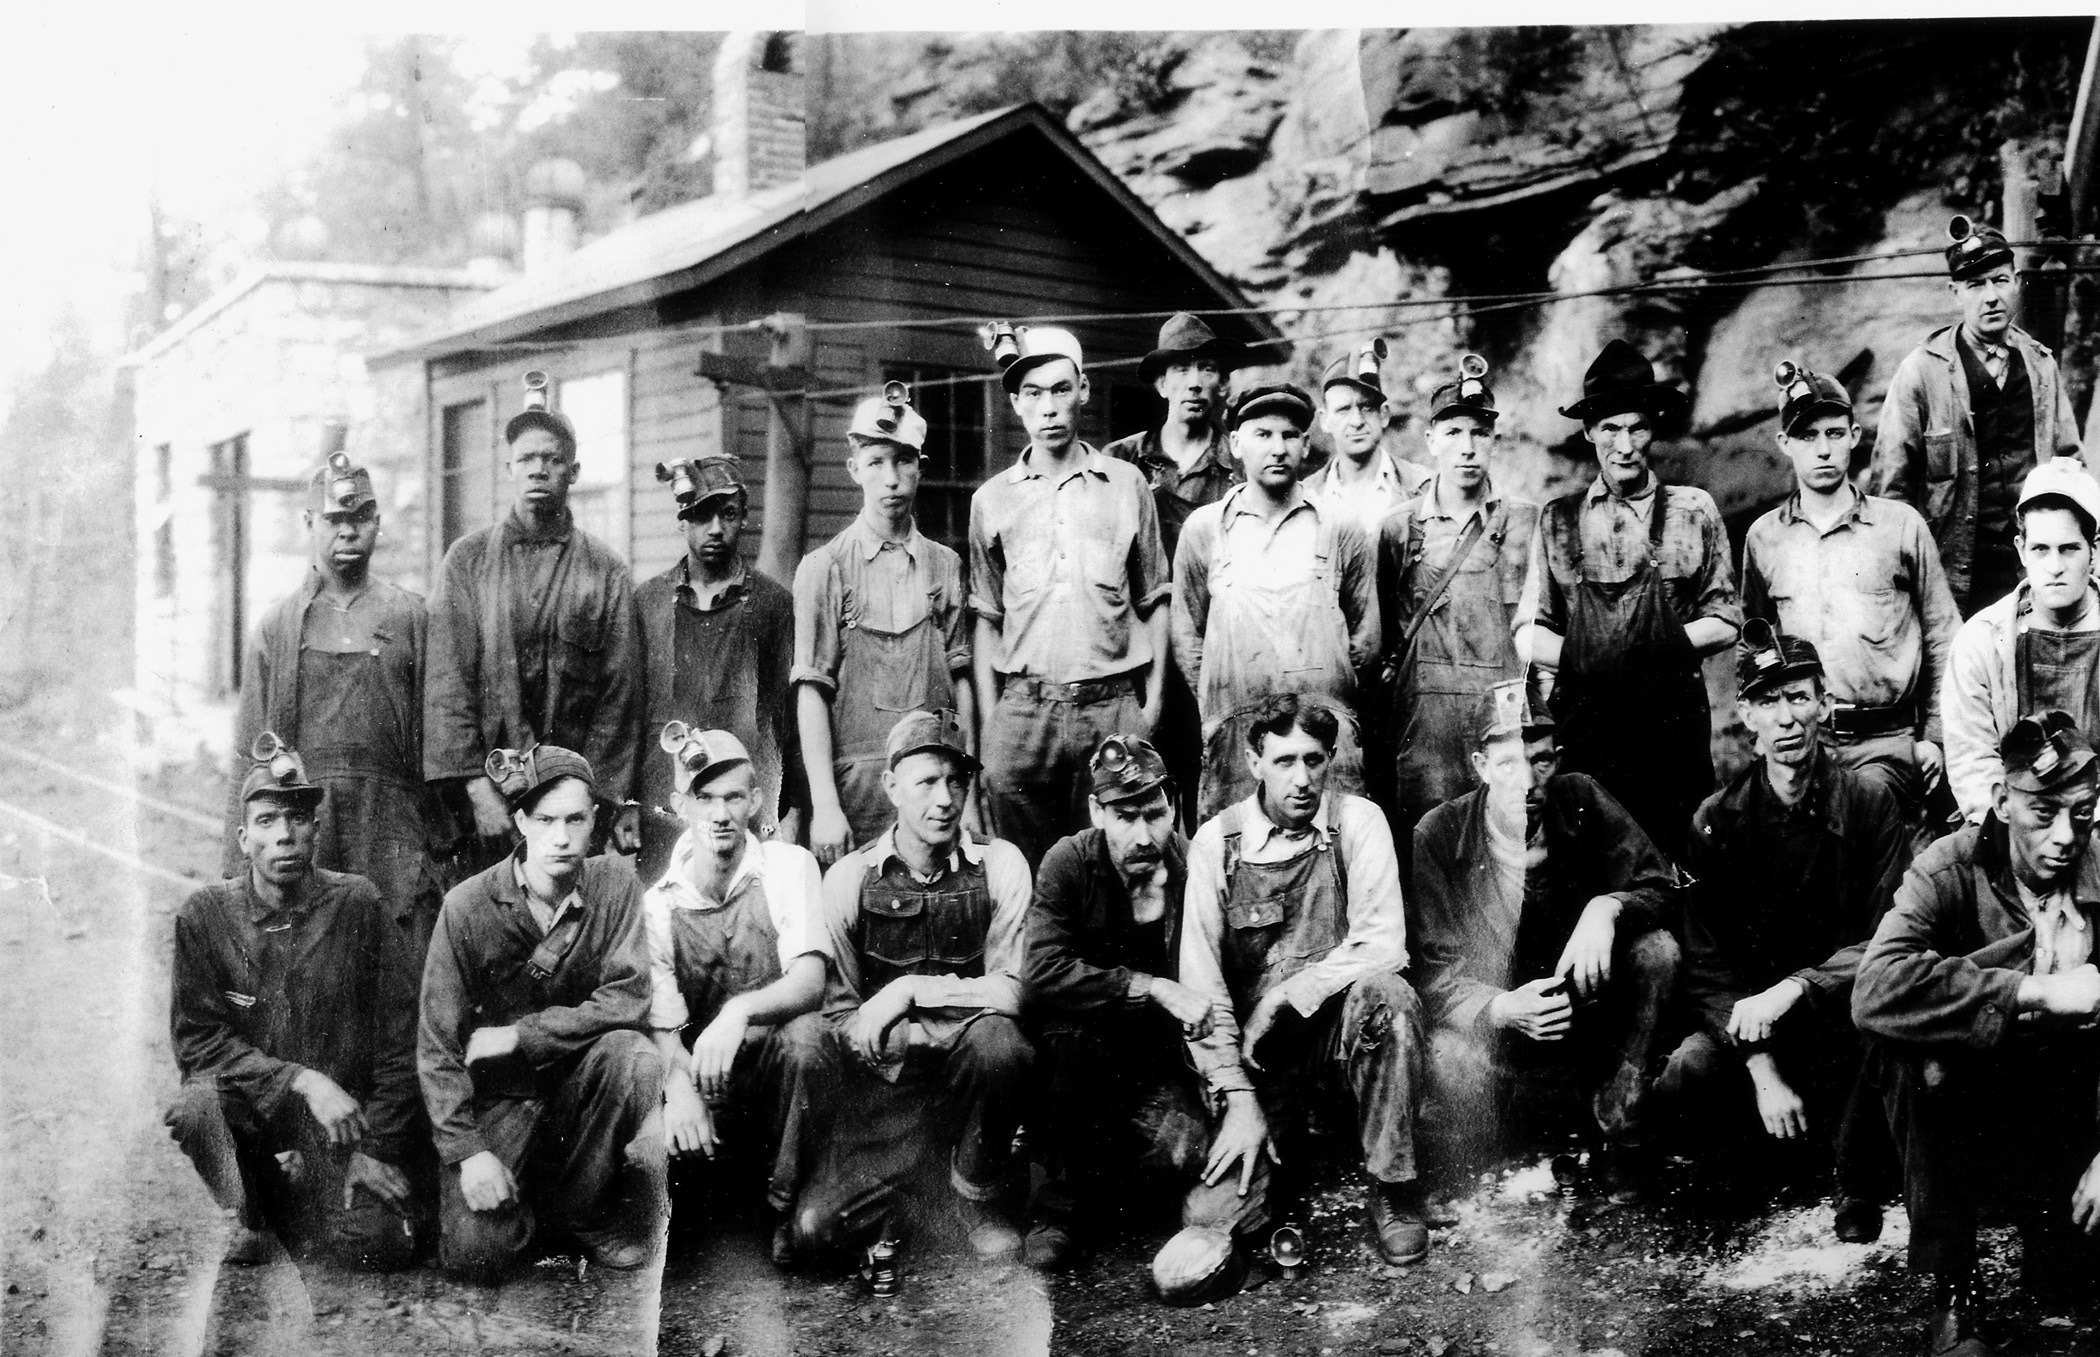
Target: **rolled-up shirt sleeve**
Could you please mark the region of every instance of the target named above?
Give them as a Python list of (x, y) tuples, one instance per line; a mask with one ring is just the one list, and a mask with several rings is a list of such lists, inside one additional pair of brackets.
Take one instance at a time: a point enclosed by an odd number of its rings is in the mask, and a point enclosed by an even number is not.
[[(1566, 603), (1560, 584), (1551, 567), (1550, 538), (1550, 518), (1555, 506), (1550, 503), (1541, 508), (1538, 522), (1532, 537), (1530, 557), (1526, 578), (1512, 625), (1513, 631), (1533, 623), (1557, 634), (1564, 634), (1566, 629)], [(1577, 513), (1579, 523), (1580, 504), (1578, 500)]]
[(790, 683), (816, 685), (830, 694), (835, 693), (840, 657), (839, 630), (839, 592), (837, 575), (829, 551), (819, 550), (804, 557), (796, 571), (793, 583), (794, 617), (794, 645)]
[(651, 889), (643, 897), (644, 921), (649, 954), (650, 986), (649, 1027), (661, 1031), (681, 1030), (689, 1021), (689, 1010), (677, 983), (671, 909), (664, 891)]
[[(1696, 602), (1694, 618), (1710, 618), (1724, 622), (1739, 630), (1743, 622), (1743, 610), (1737, 594), (1731, 562), (1731, 550), (1724, 525), (1711, 498), (1701, 490), (1694, 504), (1703, 540), (1703, 558), (1696, 576)], [(1672, 490), (1671, 495), (1686, 493), (1681, 490)], [(1661, 498), (1659, 493), (1657, 503), (1659, 512)]]
[(1170, 597), (1172, 591), (1171, 564), (1165, 552), (1154, 496), (1139, 478), (1134, 478), (1138, 488), (1134, 500), (1137, 510), (1137, 521), (1127, 565), (1129, 592), (1135, 611), (1143, 617)]
[(823, 920), (823, 872), (814, 855), (798, 846), (775, 842), (767, 845), (768, 865), (766, 880), (769, 914), (776, 932), (780, 962), (784, 973), (801, 956), (815, 954), (830, 962), (835, 959), (835, 944)]
[(969, 558), (969, 609), (975, 616), (995, 625), (1003, 621), (1004, 560), (1002, 544), (992, 536), (993, 528), (987, 521), (991, 516), (986, 507), (986, 491), (996, 488), (996, 481), (981, 487), (972, 499), (968, 534)]

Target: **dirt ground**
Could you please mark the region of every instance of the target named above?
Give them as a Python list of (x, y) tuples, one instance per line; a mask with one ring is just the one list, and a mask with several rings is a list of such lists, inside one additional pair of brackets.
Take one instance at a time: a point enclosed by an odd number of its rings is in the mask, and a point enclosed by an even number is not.
[[(1544, 1161), (1514, 1164), (1459, 1201), (1427, 1264), (1403, 1272), (1374, 1262), (1364, 1243), (1358, 1191), (1330, 1167), (1304, 1213), (1312, 1251), (1302, 1272), (1195, 1310), (1168, 1310), (1150, 1296), (1146, 1263), (1170, 1224), (1133, 1204), (1111, 1224), (1110, 1242), (1073, 1273), (1050, 1279), (925, 1248), (909, 1252), (902, 1294), (878, 1301), (838, 1273), (782, 1274), (766, 1259), (763, 1223), (739, 1220), (675, 1230), (659, 1268), (611, 1276), (558, 1254), (499, 1288), (460, 1287), (426, 1267), (376, 1279), (294, 1267), (220, 1268), (226, 1225), (159, 1124), (175, 1083), (165, 1021), (170, 918), (186, 889), (216, 866), (211, 819), (221, 788), (209, 775), (166, 776), (138, 789), (178, 809), (149, 808), (30, 760), (31, 753), (130, 787), (117, 724), (87, 668), (75, 693), (51, 692), (0, 716), (0, 1190), (0, 1350), (7, 1353), (336, 1354), (814, 1354), (1138, 1354), (1142, 1357), (1314, 1357), (1359, 1353), (1518, 1357), (1751, 1353), (1878, 1354), (1912, 1350), (1923, 1321), (1923, 1290), (1902, 1268), (1902, 1212), (1876, 1245), (1838, 1245), (1828, 1232), (1828, 1208), (1803, 1187), (1752, 1210), (1728, 1209), (1702, 1176), (1673, 1163), (1658, 1201), (1629, 1208), (1558, 1190)], [(2047, 1312), (2022, 1298), (2001, 1230), (1993, 1233), (1990, 1271), (2009, 1352), (2100, 1353), (2092, 1312)], [(145, 861), (147, 872), (95, 854), (78, 837)]]

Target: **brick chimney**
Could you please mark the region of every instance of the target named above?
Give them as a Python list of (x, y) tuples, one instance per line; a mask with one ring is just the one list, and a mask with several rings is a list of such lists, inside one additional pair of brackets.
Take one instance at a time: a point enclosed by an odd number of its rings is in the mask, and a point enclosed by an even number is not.
[(713, 102), (711, 138), (715, 153), (714, 192), (727, 199), (740, 200), (801, 178), (806, 168), (806, 131), (802, 35), (792, 31), (730, 33), (724, 38), (713, 67)]

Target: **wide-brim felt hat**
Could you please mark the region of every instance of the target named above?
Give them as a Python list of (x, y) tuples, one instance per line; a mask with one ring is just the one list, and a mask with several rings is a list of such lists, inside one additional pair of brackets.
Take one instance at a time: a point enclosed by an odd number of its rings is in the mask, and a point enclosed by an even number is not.
[(1585, 372), (1582, 397), (1559, 411), (1564, 417), (1587, 423), (1619, 413), (1642, 412), (1657, 418), (1669, 418), (1683, 413), (1689, 407), (1689, 397), (1674, 385), (1656, 380), (1652, 364), (1624, 339), (1612, 339)]
[(1241, 346), (1236, 342), (1219, 336), (1200, 318), (1184, 311), (1172, 316), (1160, 329), (1156, 348), (1142, 358), (1137, 369), (1140, 380), (1151, 383), (1172, 363), (1200, 358), (1210, 358), (1218, 363), (1222, 371), (1227, 372), (1238, 366), (1242, 355)]

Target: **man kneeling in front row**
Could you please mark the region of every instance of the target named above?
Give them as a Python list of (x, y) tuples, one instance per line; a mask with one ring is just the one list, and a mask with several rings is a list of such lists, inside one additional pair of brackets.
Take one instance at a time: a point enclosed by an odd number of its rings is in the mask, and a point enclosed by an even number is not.
[(1986, 1199), (2008, 1205), (2023, 1237), (2023, 1279), (2041, 1299), (2068, 1300), (2090, 1294), (2095, 1256), (2088, 1237), (2100, 1229), (2100, 1136), (2096, 1129), (2096, 1092), (2100, 1092), (2100, 972), (2094, 965), (2094, 928), (2100, 905), (2100, 864), (2090, 848), (2100, 777), (2091, 745), (2066, 712), (2051, 711), (2015, 722), (1998, 746), (2003, 769), (1986, 819), (1928, 846), (1914, 862), (1866, 951), (1853, 991), (1852, 1016), (1876, 1044), (1872, 1056), (1903, 1167), (1911, 1267), (1933, 1275), (1934, 1313), (1925, 1353), (1969, 1357), (1993, 1351), (1980, 1332), (1983, 1304), (1977, 1269), (1978, 1210)]
[(665, 1071), (666, 1137), (670, 1151), (685, 1164), (716, 1160), (723, 1145), (750, 1168), (767, 1161), (766, 1200), (779, 1217), (772, 1241), (776, 1264), (792, 1260), (791, 1234), (786, 1219), (801, 1177), (800, 1155), (811, 1137), (804, 1123), (813, 1113), (810, 1078), (830, 1073), (823, 1061), (788, 1057), (787, 1044), (809, 1033), (791, 1020), (817, 1010), (823, 999), (829, 943), (820, 916), (821, 871), (813, 854), (796, 844), (758, 838), (752, 828), (772, 801), (745, 746), (728, 730), (693, 732), (675, 720), (665, 727), (660, 740), (673, 765), (674, 805), (686, 828), (672, 848), (664, 877), (645, 894), (643, 903), (651, 955), (651, 1025)]
[(414, 1110), (413, 1001), (399, 967), (386, 951), (391, 924), (373, 882), (313, 867), (321, 787), (308, 781), (301, 758), (266, 732), (256, 748), (270, 754), (248, 772), (241, 791), (244, 818), (235, 840), (249, 863), (244, 874), (192, 894), (176, 919), (172, 1020), (174, 1050), (184, 1081), (166, 1123), (218, 1202), (236, 1221), (225, 1260), (248, 1265), (266, 1260), (273, 1228), (297, 1256), (323, 1251), (346, 1265), (391, 1268), (407, 1265), (413, 1250), (405, 1216), (411, 1189), (402, 1171)]
[[(1270, 1167), (1299, 1160), (1309, 1094), (1326, 1094), (1350, 1108), (1367, 1177), (1367, 1215), (1373, 1246), (1386, 1263), (1407, 1265), (1426, 1257), (1429, 1241), (1416, 1171), (1415, 1115), (1422, 1050), (1421, 1005), (1401, 973), (1407, 964), (1406, 929), (1394, 845), (1383, 813), (1367, 799), (1326, 790), (1339, 731), (1335, 712), (1315, 699), (1288, 692), (1265, 699), (1251, 716), (1247, 758), (1257, 791), (1203, 824), (1190, 846), (1180, 982), (1210, 1000), (1214, 1021), (1209, 1035), (1189, 1042), (1192, 1054), (1222, 1112), (1201, 1182), (1216, 1200), (1191, 1199), (1183, 1213), (1189, 1221), (1232, 1221), (1234, 1234), (1247, 1238), (1273, 1215)], [(1170, 1298), (1209, 1254), (1197, 1247), (1199, 1225), (1173, 1238), (1155, 1261), (1155, 1280)]]
[(639, 885), (624, 858), (586, 856), (598, 816), (597, 783), (588, 761), (572, 751), (544, 744), (523, 752), (495, 750), (487, 774), (509, 805), (522, 843), (511, 855), (448, 892), (426, 960), (416, 1061), (440, 1158), (441, 1262), (472, 1280), (493, 1281), (532, 1243), (538, 1221), (573, 1235), (593, 1262), (619, 1269), (639, 1267), (650, 1254), (660, 1219), (665, 1159), (661, 1127), (661, 1062), (647, 1035), (649, 973)]
[(1651, 1162), (1641, 1115), (1662, 1018), (1674, 988), (1680, 952), (1671, 930), (1677, 906), (1675, 870), (1624, 808), (1598, 783), (1584, 774), (1559, 773), (1555, 720), (1519, 679), (1489, 689), (1475, 710), (1473, 765), (1482, 786), (1433, 810), (1416, 828), (1412, 906), (1430, 1023), (1440, 1175), (1506, 1148), (1502, 1134), (1516, 1126), (1533, 1131), (1564, 1107), (1569, 1086), (1605, 1139), (1604, 1185), (1618, 1199), (1640, 1194)]

